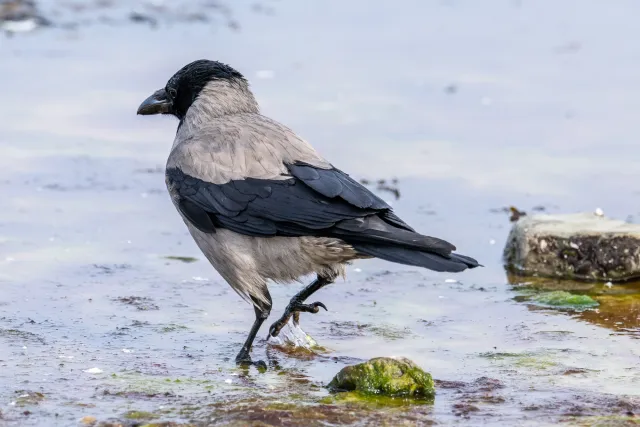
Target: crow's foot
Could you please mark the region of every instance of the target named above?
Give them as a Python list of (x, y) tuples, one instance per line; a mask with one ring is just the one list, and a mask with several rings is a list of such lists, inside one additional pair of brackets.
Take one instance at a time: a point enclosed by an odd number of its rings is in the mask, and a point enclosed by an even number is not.
[(320, 307), (327, 310), (326, 306), (320, 302), (315, 302), (311, 304), (305, 304), (293, 301), (287, 306), (281, 318), (272, 324), (269, 330), (269, 335), (273, 337), (277, 337), (282, 329), (289, 321), (292, 316), (294, 316), (294, 321), (297, 325), (299, 321), (299, 312), (315, 313), (319, 312)]

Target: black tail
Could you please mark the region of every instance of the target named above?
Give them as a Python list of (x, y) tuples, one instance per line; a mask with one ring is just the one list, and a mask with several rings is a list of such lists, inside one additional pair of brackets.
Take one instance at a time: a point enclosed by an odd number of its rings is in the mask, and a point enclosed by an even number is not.
[(444, 240), (419, 234), (390, 212), (386, 212), (384, 216), (375, 215), (351, 220), (342, 221), (336, 225), (332, 232), (333, 236), (338, 237), (350, 244), (361, 254), (403, 264), (422, 267), (441, 272), (459, 272), (469, 268), (474, 268), (480, 266), (476, 260), (466, 256), (453, 253), (455, 246)]
[(409, 265), (422, 267), (439, 272), (460, 272), (468, 268), (474, 268), (480, 265), (475, 259), (465, 256), (453, 253), (449, 254), (448, 256), (395, 246), (368, 244), (357, 244), (351, 244), (360, 253), (389, 261)]

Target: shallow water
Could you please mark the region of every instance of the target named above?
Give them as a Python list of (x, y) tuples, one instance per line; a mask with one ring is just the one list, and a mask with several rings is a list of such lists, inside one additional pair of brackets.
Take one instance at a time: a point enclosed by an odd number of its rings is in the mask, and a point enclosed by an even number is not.
[[(84, 417), (124, 420), (129, 411), (149, 411), (159, 420), (197, 423), (293, 425), (385, 424), (546, 425), (555, 423), (633, 425), (640, 410), (640, 287), (636, 285), (589, 285), (506, 277), (499, 260), (509, 226), (507, 214), (495, 210), (512, 204), (530, 212), (536, 205), (554, 213), (604, 209), (606, 215), (636, 221), (640, 171), (636, 142), (639, 81), (637, 3), (492, 1), (408, 1), (387, 3), (285, 0), (271, 3), (273, 14), (251, 12), (250, 2), (239, 2), (233, 12), (242, 29), (236, 33), (217, 23), (161, 22), (156, 29), (128, 22), (126, 5), (85, 11), (62, 10), (60, 20), (81, 22), (77, 29), (51, 28), (0, 39), (0, 81), (4, 81), (0, 106), (0, 188), (0, 425), (76, 425)], [(216, 58), (234, 65), (249, 77), (265, 113), (296, 129), (338, 167), (368, 180), (397, 178), (400, 197), (380, 192), (413, 227), (456, 243), (460, 252), (478, 258), (486, 267), (452, 276), (371, 260), (350, 266), (347, 279), (317, 293), (330, 312), (302, 316), (302, 326), (328, 351), (315, 356), (287, 355), (257, 340), (253, 354), (271, 364), (267, 373), (235, 369), (233, 359), (251, 324), (253, 313), (205, 262), (167, 198), (162, 168), (177, 123), (166, 117), (136, 118), (136, 106), (183, 64), (200, 57)], [(440, 381), (435, 404), (383, 407), (327, 402), (324, 386), (341, 367), (376, 356), (408, 356)], [(541, 290), (560, 289), (592, 295), (600, 304), (599, 309), (576, 312), (536, 306), (526, 296)], [(298, 286), (272, 286), (274, 321)], [(196, 262), (184, 262), (167, 256), (194, 257)]]

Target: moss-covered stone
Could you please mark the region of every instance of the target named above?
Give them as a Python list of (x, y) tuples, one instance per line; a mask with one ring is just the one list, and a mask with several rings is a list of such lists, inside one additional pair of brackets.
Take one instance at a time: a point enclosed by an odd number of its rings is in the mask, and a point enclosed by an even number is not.
[(543, 305), (546, 305), (555, 307), (570, 308), (581, 310), (583, 309), (596, 307), (600, 304), (588, 295), (573, 294), (565, 291), (554, 291), (538, 294), (533, 297), (533, 301)]
[(411, 361), (405, 358), (398, 359), (381, 357), (372, 359), (363, 363), (343, 368), (333, 379), (327, 387), (332, 391), (355, 391), (367, 395), (382, 395), (392, 397), (433, 398), (435, 394), (434, 382), (431, 375), (423, 370)]
[(20, 390), (15, 392), (17, 396), (15, 401), (16, 405), (21, 407), (31, 405), (36, 405), (45, 400), (45, 395), (39, 392), (36, 392)]

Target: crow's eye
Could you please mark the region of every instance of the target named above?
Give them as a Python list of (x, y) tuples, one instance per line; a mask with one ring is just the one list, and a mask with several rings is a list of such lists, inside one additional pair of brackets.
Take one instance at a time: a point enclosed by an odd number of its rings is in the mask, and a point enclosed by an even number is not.
[(170, 88), (168, 91), (169, 95), (172, 99), (175, 99), (177, 94), (177, 92), (174, 88)]

